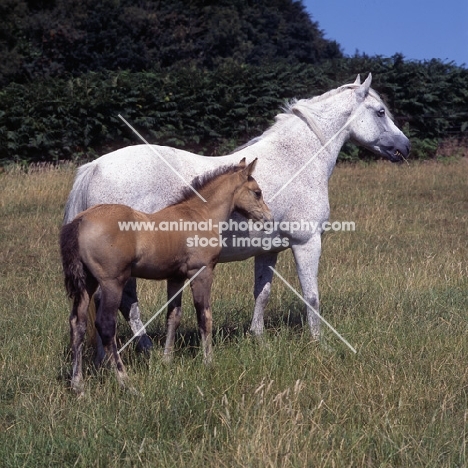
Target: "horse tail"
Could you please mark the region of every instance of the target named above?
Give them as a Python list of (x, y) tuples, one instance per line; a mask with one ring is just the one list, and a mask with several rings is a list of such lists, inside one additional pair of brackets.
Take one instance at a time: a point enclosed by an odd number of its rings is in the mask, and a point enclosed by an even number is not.
[(91, 162), (83, 165), (78, 169), (73, 186), (66, 203), (64, 215), (63, 224), (69, 224), (77, 215), (77, 214), (89, 208), (87, 200), (89, 185), (96, 169), (97, 165), (95, 161)]
[(65, 286), (69, 297), (75, 302), (80, 300), (86, 290), (87, 276), (84, 265), (80, 257), (79, 250), (79, 239), (78, 241), (79, 230), (82, 218), (80, 217), (67, 224), (62, 227), (60, 237), (60, 246), (65, 282)]

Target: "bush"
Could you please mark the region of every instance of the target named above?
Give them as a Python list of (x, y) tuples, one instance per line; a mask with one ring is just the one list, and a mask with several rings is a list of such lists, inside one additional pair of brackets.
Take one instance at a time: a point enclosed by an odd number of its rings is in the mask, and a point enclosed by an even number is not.
[[(423, 62), (405, 62), (400, 55), (389, 59), (357, 56), (349, 59), (337, 59), (317, 65), (278, 63), (256, 67), (227, 63), (211, 71), (190, 67), (136, 73), (128, 72), (87, 73), (79, 77), (39, 80), (29, 84), (11, 84), (0, 90), (0, 152), (0, 161), (28, 162), (89, 159), (122, 146), (140, 142), (117, 116), (122, 115), (149, 141), (156, 144), (167, 145), (208, 155), (225, 153), (263, 132), (270, 125), (282, 106), (291, 98), (309, 98), (355, 79), (357, 73), (374, 73), (373, 86), (388, 104), (395, 116), (395, 122), (409, 136), (413, 147), (411, 158), (433, 157), (440, 142), (447, 139), (466, 140), (468, 133), (468, 69), (437, 61)], [(349, 160), (376, 158), (368, 151), (347, 145), (339, 158)]]

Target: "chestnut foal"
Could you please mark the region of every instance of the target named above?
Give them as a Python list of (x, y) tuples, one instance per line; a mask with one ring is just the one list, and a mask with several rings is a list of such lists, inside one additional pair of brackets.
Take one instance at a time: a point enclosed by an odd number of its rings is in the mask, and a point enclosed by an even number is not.
[[(263, 199), (261, 190), (252, 175), (257, 159), (247, 166), (244, 158), (238, 165), (223, 167), (194, 180), (191, 184), (206, 201), (201, 199), (187, 188), (180, 201), (153, 214), (145, 214), (124, 205), (112, 204), (97, 205), (81, 213), (71, 222), (63, 226), (60, 237), (61, 254), (67, 292), (73, 303), (69, 321), (73, 362), (71, 386), (79, 394), (83, 393), (82, 374), (82, 348), (87, 325), (89, 301), (100, 285), (101, 297), (97, 312), (95, 325), (111, 363), (115, 369), (119, 383), (123, 386), (128, 375), (117, 350), (116, 335), (116, 319), (124, 285), (130, 277), (134, 277), (159, 280), (170, 279), (180, 283), (197, 275), (190, 284), (196, 310), (205, 363), (209, 363), (212, 358), (212, 318), (210, 298), (214, 267), (218, 261), (222, 245), (218, 224), (228, 220), (234, 210), (255, 221), (271, 221), (271, 214)], [(175, 332), (180, 322), (180, 312), (175, 307), (168, 315), (168, 334), (164, 353), (169, 359), (173, 349)], [(198, 230), (166, 230), (172, 221), (177, 226), (185, 225), (198, 226)], [(193, 238), (197, 234), (205, 239), (204, 247), (194, 246)], [(163, 231), (157, 226), (167, 226)]]

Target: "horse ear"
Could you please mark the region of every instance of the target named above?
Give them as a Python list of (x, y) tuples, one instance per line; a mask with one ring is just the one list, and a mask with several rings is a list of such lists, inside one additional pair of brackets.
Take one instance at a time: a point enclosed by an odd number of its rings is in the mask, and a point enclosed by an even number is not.
[(359, 85), (361, 84), (361, 81), (360, 74), (358, 74), (356, 79), (354, 83), (352, 84)]
[(239, 162), (238, 167), (243, 169), (244, 168), (246, 167), (246, 159), (245, 157)]
[(372, 76), (370, 72), (368, 76), (366, 79), (356, 90), (356, 95), (359, 101), (363, 101), (367, 96), (369, 92), (370, 87), (372, 80)]
[(255, 158), (248, 166), (246, 169), (247, 169), (247, 172), (248, 176), (251, 176), (255, 169), (257, 162), (258, 158)]

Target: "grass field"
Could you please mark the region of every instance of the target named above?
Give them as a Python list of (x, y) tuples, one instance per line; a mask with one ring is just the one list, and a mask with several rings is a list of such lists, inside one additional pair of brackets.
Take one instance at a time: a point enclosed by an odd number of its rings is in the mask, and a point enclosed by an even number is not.
[[(252, 261), (218, 266), (214, 288), (215, 364), (208, 369), (202, 365), (194, 311), (187, 293), (184, 298), (185, 313), (178, 339), (175, 359), (171, 367), (162, 364), (161, 351), (164, 338), (164, 317), (157, 318), (148, 329), (156, 348), (149, 360), (135, 354), (133, 347), (125, 349), (123, 359), (139, 397), (119, 389), (112, 371), (94, 371), (88, 353), (85, 365), (86, 394), (78, 400), (69, 390), (67, 380), (71, 365), (68, 344), (68, 303), (64, 292), (58, 248), (58, 235), (64, 203), (73, 181), (73, 170), (65, 168), (26, 174), (19, 171), (0, 174), (0, 466), (157, 467), (451, 467), (468, 465), (468, 159), (447, 163), (413, 163), (399, 166), (386, 163), (337, 167), (330, 183), (332, 220), (355, 221), (357, 231), (325, 234), (320, 272), (322, 314), (358, 350), (355, 355), (324, 327), (323, 345), (313, 344), (303, 323), (303, 305), (281, 281), (275, 279), (267, 312), (267, 333), (260, 343), (247, 333), (253, 307), (252, 286), (253, 280)], [(139, 289), (145, 320), (151, 317), (165, 302), (164, 283), (140, 282)], [(299, 287), (291, 254), (282, 253), (276, 269), (295, 287)], [(123, 343), (130, 338), (129, 328), (120, 323), (118, 333)]]

